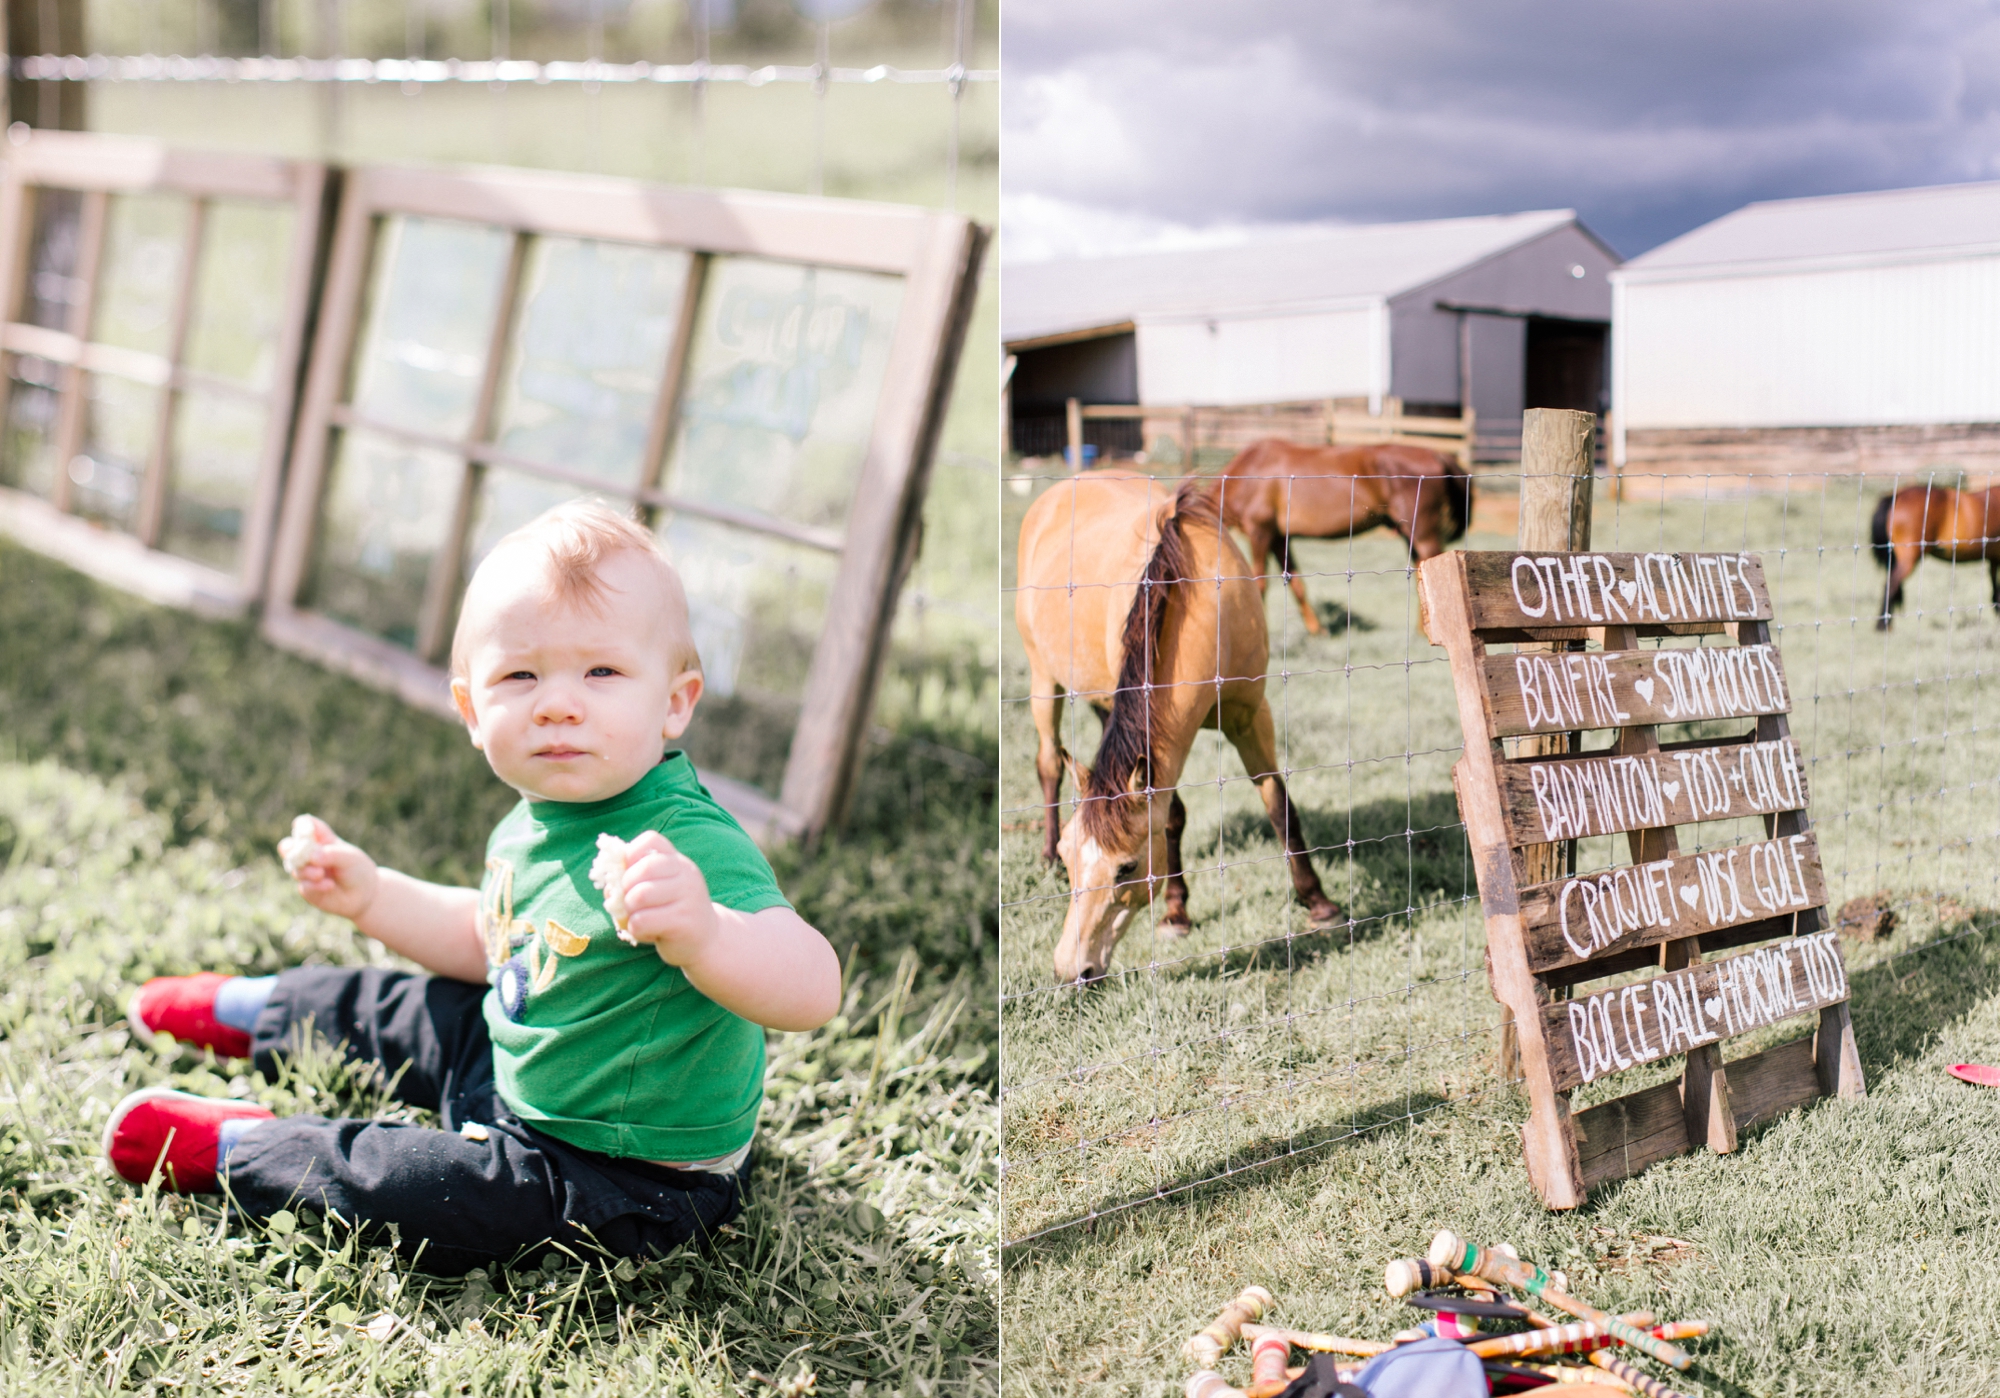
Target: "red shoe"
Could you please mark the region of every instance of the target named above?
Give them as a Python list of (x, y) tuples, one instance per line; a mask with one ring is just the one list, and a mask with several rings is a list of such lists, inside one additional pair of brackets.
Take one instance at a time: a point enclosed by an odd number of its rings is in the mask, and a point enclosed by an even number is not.
[(238, 1119), (274, 1120), (273, 1111), (253, 1103), (203, 1097), (163, 1087), (135, 1090), (114, 1107), (103, 1134), (102, 1147), (117, 1173), (132, 1184), (144, 1184), (159, 1168), (167, 1187), (183, 1193), (209, 1193), (218, 1190), (216, 1161), (220, 1129), (225, 1122)]
[(213, 1049), (220, 1056), (239, 1058), (250, 1056), (250, 1034), (215, 1019), (214, 1006), (217, 990), (229, 977), (219, 973), (202, 973), (189, 976), (153, 978), (133, 994), (126, 1015), (133, 1036), (149, 1049), (158, 1048), (157, 1035), (170, 1034), (178, 1043)]

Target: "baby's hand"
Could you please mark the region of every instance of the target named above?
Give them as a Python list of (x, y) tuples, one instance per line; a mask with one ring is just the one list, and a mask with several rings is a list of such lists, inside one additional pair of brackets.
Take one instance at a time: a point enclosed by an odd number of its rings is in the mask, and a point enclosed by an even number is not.
[(378, 870), (374, 861), (359, 848), (339, 839), (325, 822), (312, 815), (297, 816), (290, 836), (280, 841), (277, 851), (305, 901), (327, 913), (358, 921), (374, 899), (378, 885)]
[(652, 944), (663, 961), (681, 967), (704, 952), (717, 935), (719, 926), (706, 881), (696, 863), (676, 850), (658, 831), (648, 831), (629, 843), (623, 889), (630, 940)]

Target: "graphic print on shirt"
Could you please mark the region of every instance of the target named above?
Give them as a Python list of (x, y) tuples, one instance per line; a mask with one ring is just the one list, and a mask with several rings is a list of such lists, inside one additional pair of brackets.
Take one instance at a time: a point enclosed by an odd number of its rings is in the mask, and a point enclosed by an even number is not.
[[(482, 885), (477, 929), (489, 966), (498, 968), (494, 984), (504, 1013), (510, 1021), (520, 1023), (530, 996), (552, 985), (560, 957), (575, 957), (589, 948), (589, 937), (572, 931), (550, 917), (539, 930), (531, 920), (517, 920), (513, 915), (513, 868), (508, 861), (490, 858), (486, 863), (487, 878)], [(545, 943), (550, 953), (545, 961), (541, 953)]]

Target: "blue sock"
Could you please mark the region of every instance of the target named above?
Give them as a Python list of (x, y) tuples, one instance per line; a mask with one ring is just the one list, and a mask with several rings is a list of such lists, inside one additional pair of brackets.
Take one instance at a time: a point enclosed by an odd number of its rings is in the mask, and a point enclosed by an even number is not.
[(253, 1031), (258, 1017), (268, 1000), (275, 985), (276, 975), (255, 978), (233, 977), (223, 982), (216, 992), (213, 1012), (216, 1019), (223, 1024), (248, 1033)]
[(216, 1171), (219, 1176), (226, 1172), (228, 1158), (240, 1139), (249, 1129), (262, 1124), (270, 1118), (237, 1117), (223, 1122), (218, 1132)]

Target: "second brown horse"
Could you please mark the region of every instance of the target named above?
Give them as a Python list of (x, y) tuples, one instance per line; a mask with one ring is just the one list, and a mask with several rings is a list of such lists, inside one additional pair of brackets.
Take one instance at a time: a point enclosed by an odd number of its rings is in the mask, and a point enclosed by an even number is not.
[(1876, 629), (1885, 630), (1891, 626), (1893, 609), (1901, 604), (1904, 584), (1926, 551), (1948, 562), (1988, 561), (1993, 603), (2000, 610), (2000, 485), (1981, 491), (1964, 491), (1944, 486), (1913, 485), (1882, 497), (1871, 520), (1871, 541), (1877, 562), (1889, 572)]
[(1397, 444), (1332, 447), (1305, 446), (1273, 438), (1251, 443), (1227, 465), (1213, 488), (1226, 523), (1246, 535), (1250, 561), (1261, 592), (1273, 551), (1300, 608), (1306, 631), (1317, 634), (1324, 629), (1308, 600), (1303, 577), (1296, 571), (1291, 551), (1292, 538), (1345, 538), (1387, 524), (1408, 543), (1412, 559), (1422, 562), (1465, 534), (1472, 510), (1472, 481), (1456, 460), (1426, 448)]

